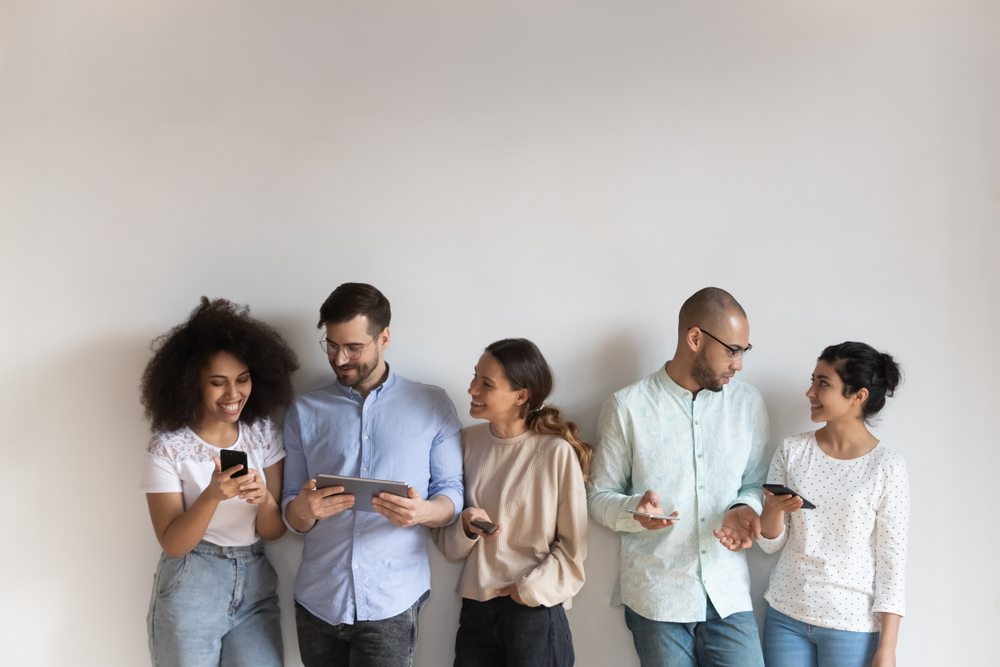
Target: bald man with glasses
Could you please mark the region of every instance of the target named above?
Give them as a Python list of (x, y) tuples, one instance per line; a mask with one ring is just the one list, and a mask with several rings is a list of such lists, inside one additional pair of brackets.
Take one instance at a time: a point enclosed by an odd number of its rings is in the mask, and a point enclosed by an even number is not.
[(598, 441), (588, 496), (589, 513), (598, 522), (622, 533), (619, 578), (611, 603), (625, 605), (625, 616), (642, 666), (697, 667), (764, 667), (757, 627), (752, 611), (749, 576), (744, 552), (760, 532), (763, 490), (768, 464), (769, 423), (763, 401), (757, 389), (733, 379), (751, 349), (746, 312), (727, 291), (707, 287), (691, 296), (680, 309), (677, 346), (673, 358), (651, 376), (614, 394), (603, 406), (598, 425)]

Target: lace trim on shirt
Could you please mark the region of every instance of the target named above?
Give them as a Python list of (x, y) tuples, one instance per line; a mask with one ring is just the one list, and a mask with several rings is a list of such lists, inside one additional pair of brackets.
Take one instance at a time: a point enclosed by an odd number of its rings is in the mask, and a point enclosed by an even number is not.
[[(204, 442), (190, 429), (186, 427), (170, 433), (156, 433), (150, 440), (146, 452), (153, 456), (176, 461), (186, 460), (200, 462), (211, 462), (213, 457), (218, 456), (219, 449), (211, 446)], [(250, 425), (240, 423), (240, 437), (231, 449), (237, 451), (269, 452), (279, 444), (277, 429), (270, 419), (261, 419)]]

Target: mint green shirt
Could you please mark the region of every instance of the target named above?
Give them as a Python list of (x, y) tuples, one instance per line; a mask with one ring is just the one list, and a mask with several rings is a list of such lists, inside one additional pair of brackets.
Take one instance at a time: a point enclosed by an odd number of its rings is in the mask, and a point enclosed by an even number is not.
[[(757, 389), (734, 379), (719, 392), (701, 390), (697, 396), (676, 384), (662, 368), (641, 381), (615, 393), (604, 405), (598, 423), (598, 441), (588, 489), (588, 508), (595, 521), (622, 533), (619, 577), (611, 604), (624, 604), (642, 616), (659, 622), (704, 622), (709, 597), (721, 617), (752, 609), (745, 552), (729, 552), (711, 532), (720, 528), (727, 510), (742, 502), (761, 513), (768, 456), (769, 423), (763, 400)], [(635, 508), (648, 488), (658, 492), (665, 515), (677, 510), (682, 518), (672, 527), (648, 532), (624, 510)]]

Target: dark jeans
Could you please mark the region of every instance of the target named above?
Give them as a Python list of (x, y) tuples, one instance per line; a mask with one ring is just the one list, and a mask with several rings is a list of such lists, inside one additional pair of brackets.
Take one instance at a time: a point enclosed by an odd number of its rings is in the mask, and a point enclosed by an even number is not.
[(575, 663), (570, 629), (562, 604), (551, 607), (529, 607), (518, 604), (506, 596), (483, 602), (467, 599), (462, 600), (459, 629), (456, 638), (454, 667), (570, 667)]
[(312, 614), (296, 601), (295, 609), (298, 640), (302, 662), (307, 667), (412, 667), (418, 627), (419, 600), (405, 611), (391, 618), (373, 621), (358, 621), (353, 624), (332, 625)]

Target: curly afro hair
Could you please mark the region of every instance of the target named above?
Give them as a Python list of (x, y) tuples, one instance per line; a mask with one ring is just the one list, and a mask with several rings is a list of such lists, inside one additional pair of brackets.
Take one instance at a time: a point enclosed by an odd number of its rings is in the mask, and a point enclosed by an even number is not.
[(145, 368), (141, 383), (141, 400), (153, 431), (170, 432), (199, 421), (203, 413), (199, 374), (214, 354), (224, 351), (241, 360), (249, 368), (253, 384), (251, 393), (240, 415), (240, 421), (249, 424), (290, 403), (293, 397), (291, 374), (299, 368), (296, 356), (276, 330), (249, 315), (249, 307), (231, 303), (224, 299), (210, 300), (203, 296), (200, 305), (193, 310), (187, 321), (152, 342), (154, 355)]

